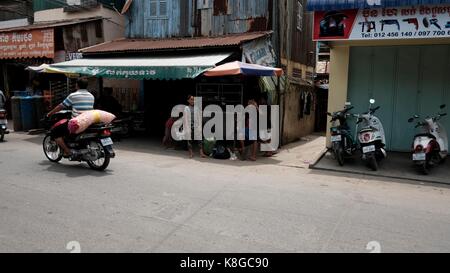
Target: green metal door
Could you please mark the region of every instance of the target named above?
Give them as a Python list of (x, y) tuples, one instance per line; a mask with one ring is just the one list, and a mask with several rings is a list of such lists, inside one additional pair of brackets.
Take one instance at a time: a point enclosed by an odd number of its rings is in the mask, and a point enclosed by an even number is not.
[[(415, 114), (423, 116), (432, 115), (439, 111), (439, 105), (446, 103), (450, 107), (450, 45), (432, 45), (430, 46), (403, 46), (381, 47), (352, 47), (350, 53), (349, 82), (348, 99), (356, 109), (352, 112), (359, 113), (367, 111), (370, 98), (374, 98), (381, 108), (377, 113), (383, 124), (385, 130), (388, 150), (397, 151), (410, 151), (415, 130), (413, 125), (406, 121)], [(445, 117), (442, 121), (445, 127), (450, 129), (450, 117)]]

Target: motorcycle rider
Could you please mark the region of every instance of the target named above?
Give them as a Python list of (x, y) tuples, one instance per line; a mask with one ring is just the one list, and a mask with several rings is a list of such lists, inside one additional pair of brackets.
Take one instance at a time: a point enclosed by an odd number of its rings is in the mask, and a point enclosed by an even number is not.
[[(58, 112), (64, 109), (72, 109), (72, 117), (75, 117), (85, 111), (94, 110), (95, 97), (87, 90), (88, 82), (86, 78), (79, 78), (76, 83), (76, 87), (77, 91), (68, 95), (66, 99), (62, 103), (58, 105), (51, 111), (46, 115), (49, 117)], [(64, 141), (64, 136), (69, 135), (68, 120), (62, 120), (59, 125), (52, 129), (52, 134), (55, 140), (58, 145), (63, 151), (63, 156), (67, 158), (74, 155), (74, 151), (71, 151), (67, 146)]]

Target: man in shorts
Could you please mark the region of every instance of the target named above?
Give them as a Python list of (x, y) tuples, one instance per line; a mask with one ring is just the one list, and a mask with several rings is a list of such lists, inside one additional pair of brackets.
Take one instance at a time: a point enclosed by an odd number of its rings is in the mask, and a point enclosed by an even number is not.
[[(88, 82), (86, 78), (78, 78), (76, 85), (77, 91), (71, 94), (60, 104), (47, 114), (47, 118), (58, 112), (64, 109), (72, 109), (72, 117), (75, 117), (85, 111), (94, 110), (95, 97), (87, 90)], [(68, 127), (69, 120), (62, 120), (55, 125), (52, 130), (51, 133), (58, 145), (63, 151), (63, 156), (67, 158), (71, 156), (73, 153), (67, 146), (64, 141), (64, 137), (70, 134)]]

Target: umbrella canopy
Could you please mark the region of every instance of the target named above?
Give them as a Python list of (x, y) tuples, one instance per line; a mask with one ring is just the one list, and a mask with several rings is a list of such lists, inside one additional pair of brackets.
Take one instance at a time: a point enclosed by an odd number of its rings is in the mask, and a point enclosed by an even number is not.
[(268, 67), (254, 64), (250, 64), (237, 61), (221, 65), (211, 69), (204, 73), (204, 75), (209, 77), (220, 76), (240, 75), (253, 76), (281, 76), (283, 73), (282, 69), (278, 68)]
[(62, 74), (66, 74), (66, 76), (78, 76), (78, 74), (68, 71), (56, 68), (51, 67), (49, 64), (43, 64), (39, 66), (29, 66), (25, 69), (31, 71), (33, 71), (39, 73), (45, 73)]

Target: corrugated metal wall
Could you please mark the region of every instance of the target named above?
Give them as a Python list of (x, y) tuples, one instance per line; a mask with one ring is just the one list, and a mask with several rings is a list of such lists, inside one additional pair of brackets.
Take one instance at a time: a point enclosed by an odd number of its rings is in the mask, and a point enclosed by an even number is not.
[(133, 38), (149, 38), (153, 37), (158, 38), (196, 36), (218, 36), (226, 34), (243, 33), (253, 31), (263, 31), (272, 29), (271, 17), (272, 7), (272, 0), (167, 0), (168, 10), (167, 16), (151, 16), (151, 6), (150, 1), (142, 0), (134, 0), (131, 8), (128, 13), (128, 20), (127, 36)]
[[(380, 118), (384, 126), (388, 149), (398, 151), (410, 151), (412, 141), (415, 133), (414, 126), (406, 121), (416, 113), (424, 117), (436, 114), (441, 104), (446, 103), (450, 110), (450, 79), (447, 74), (450, 69), (450, 45), (433, 45), (431, 46), (363, 47), (355, 47), (351, 48), (349, 75), (348, 100), (355, 106), (355, 113), (367, 111), (370, 98), (374, 98), (381, 107), (377, 114)], [(442, 122), (449, 131), (450, 129), (450, 117), (443, 117)]]

